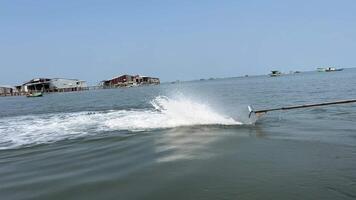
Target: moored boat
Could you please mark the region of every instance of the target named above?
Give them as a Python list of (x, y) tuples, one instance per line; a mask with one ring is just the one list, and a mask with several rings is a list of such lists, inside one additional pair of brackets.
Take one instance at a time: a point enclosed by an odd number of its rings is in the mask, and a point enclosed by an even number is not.
[(43, 93), (41, 92), (33, 92), (35, 93), (30, 93), (25, 96), (27, 97), (42, 97), (43, 95)]
[(271, 73), (269, 75), (269, 76), (274, 77), (282, 75), (282, 73), (280, 71), (275, 70), (271, 71)]

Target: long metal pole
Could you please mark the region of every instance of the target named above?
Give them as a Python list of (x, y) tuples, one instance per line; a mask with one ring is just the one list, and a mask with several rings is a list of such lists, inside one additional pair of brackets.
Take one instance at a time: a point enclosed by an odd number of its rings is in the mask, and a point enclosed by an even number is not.
[(271, 111), (283, 110), (287, 110), (303, 108), (314, 107), (330, 105), (343, 104), (352, 103), (356, 103), (356, 99), (353, 99), (349, 100), (344, 100), (340, 101), (328, 102), (313, 104), (307, 104), (303, 105), (291, 106), (276, 108), (269, 109), (257, 110), (253, 112), (255, 113), (265, 113)]

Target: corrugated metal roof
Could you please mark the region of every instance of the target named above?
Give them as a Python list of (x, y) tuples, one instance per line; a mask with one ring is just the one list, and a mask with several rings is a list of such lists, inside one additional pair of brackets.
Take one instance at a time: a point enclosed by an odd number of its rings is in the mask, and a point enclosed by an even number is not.
[[(65, 80), (69, 80), (81, 82), (85, 82), (87, 81), (76, 79), (60, 78), (33, 78), (35, 79), (31, 79), (31, 80), (24, 83), (21, 85), (30, 85), (39, 84), (48, 83), (52, 80), (58, 80), (60, 79)], [(39, 82), (37, 81), (41, 81), (39, 80), (45, 80), (47, 81)]]
[(8, 88), (15, 89), (15, 87), (14, 86), (6, 85), (0, 85), (0, 88)]

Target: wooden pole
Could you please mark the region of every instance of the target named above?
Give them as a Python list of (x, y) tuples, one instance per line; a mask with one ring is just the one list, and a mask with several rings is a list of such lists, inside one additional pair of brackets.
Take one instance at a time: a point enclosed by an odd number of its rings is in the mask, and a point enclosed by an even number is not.
[(282, 107), (269, 109), (264, 109), (260, 110), (250, 111), (250, 116), (252, 112), (256, 114), (257, 118), (258, 117), (271, 111), (288, 110), (304, 108), (313, 107), (325, 106), (330, 105), (345, 104), (352, 103), (356, 103), (356, 99), (352, 99), (348, 100), (344, 100), (331, 102), (318, 103), (314, 104), (309, 104), (293, 106)]

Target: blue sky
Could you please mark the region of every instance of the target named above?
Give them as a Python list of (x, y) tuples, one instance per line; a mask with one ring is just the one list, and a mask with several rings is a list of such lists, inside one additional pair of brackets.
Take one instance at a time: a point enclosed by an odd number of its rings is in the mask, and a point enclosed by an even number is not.
[(0, 84), (18, 84), (35, 77), (54, 77), (77, 78), (86, 80), (91, 84), (121, 74), (140, 74), (160, 77), (163, 81), (196, 79), (214, 77), (228, 77), (249, 74), (267, 74), (272, 68), (287, 72), (291, 70), (312, 70), (320, 66), (331, 65), (339, 67), (356, 67), (356, 1), (314, 1), (310, 0), (288, 1), (277, 0), (263, 1), (241, 1), (237, 0), (225, 1), (198, 0), (194, 1), (152, 1), (64, 0), (0, 0)]

